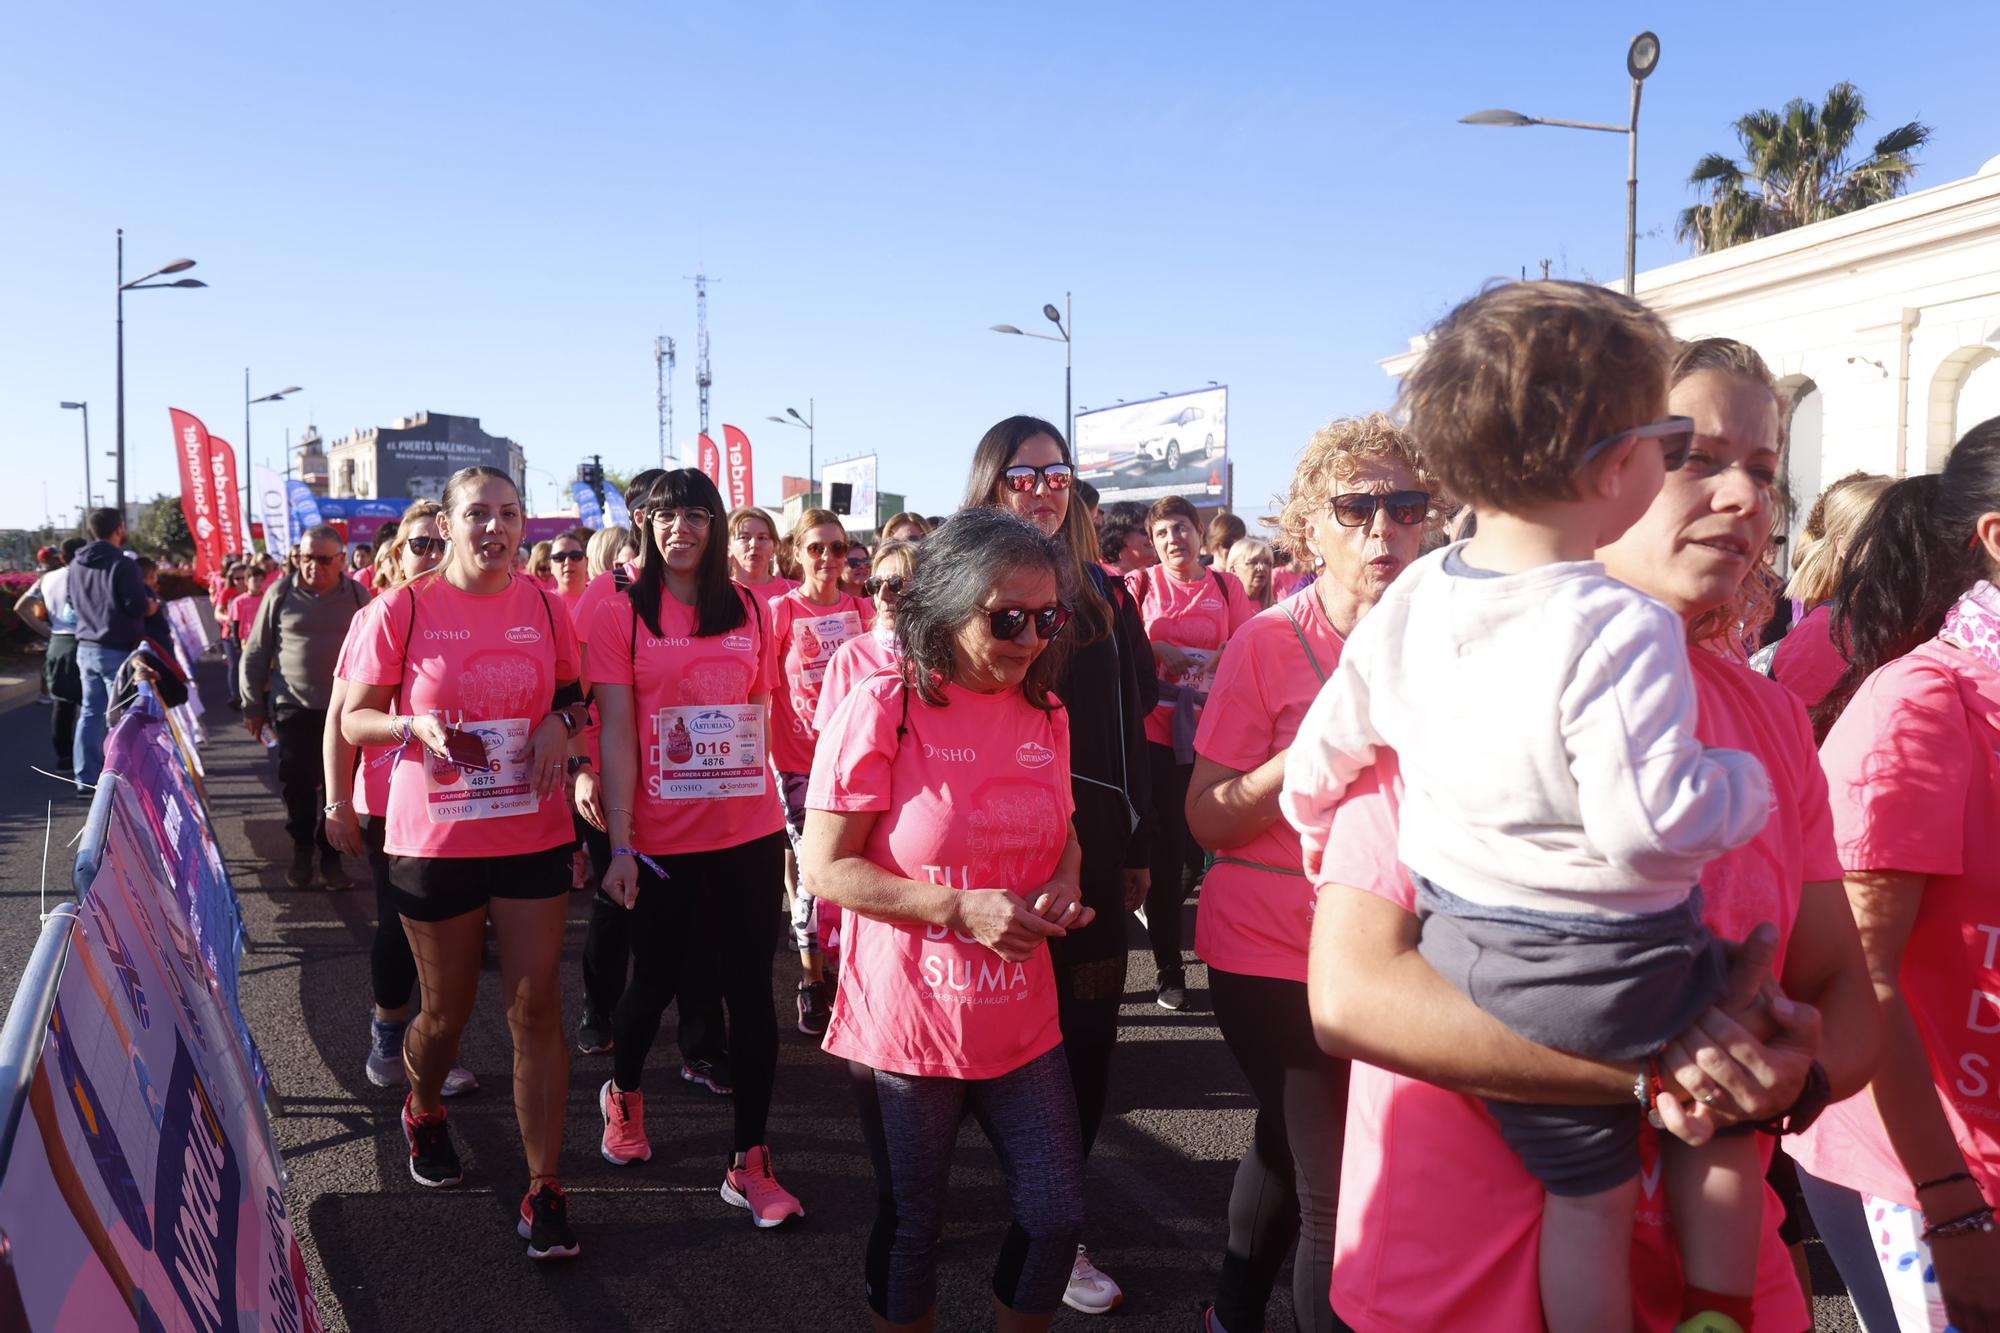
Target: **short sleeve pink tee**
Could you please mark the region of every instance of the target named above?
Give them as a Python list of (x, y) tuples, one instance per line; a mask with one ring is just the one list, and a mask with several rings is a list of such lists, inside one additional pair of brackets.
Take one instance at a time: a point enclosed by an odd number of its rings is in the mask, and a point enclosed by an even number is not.
[[(1543, 1189), (1501, 1139), (1490, 1113), (1476, 1100), (1358, 1062), (1352, 1068), (1331, 1295), (1335, 1310), (1360, 1333), (1398, 1333), (1411, 1328), (1475, 1328), (1492, 1333), (1542, 1333), (1537, 1253)], [(1839, 879), (1825, 787), (1802, 708), (1781, 688), (1746, 668), (1701, 651), (1689, 654), (1699, 700), (1698, 736), (1707, 745), (1747, 750), (1762, 760), (1771, 777), (1777, 811), (1755, 840), (1711, 863), (1703, 876), (1705, 921), (1717, 935), (1738, 940), (1760, 921), (1772, 921), (1787, 939), (1799, 910), (1802, 884)], [(1357, 887), (1412, 910), (1415, 892), (1397, 859), (1395, 759), (1387, 752), (1336, 811), (1323, 866), (1322, 883)], [(1665, 1194), (1650, 1141), (1643, 1157), (1633, 1265), (1637, 1329), (1665, 1333), (1679, 1321), (1680, 1272), (1668, 1231)], [(1796, 1329), (1811, 1325), (1794, 1268), (1777, 1230), (1784, 1209), (1767, 1188), (1755, 1312), (1759, 1328)], [(1453, 1230), (1451, 1244), (1439, 1245), (1437, 1203), (1440, 1198), (1480, 1225)]]
[(782, 680), (774, 692), (771, 751), (778, 771), (785, 773), (811, 773), (818, 732), (814, 724), (822, 685), (830, 663), (840, 646), (871, 628), (874, 610), (870, 601), (842, 593), (833, 604), (824, 606), (808, 601), (802, 590), (792, 589), (769, 600), (774, 643), (779, 655)]
[[(1900, 985), (1929, 1057), (1937, 1096), (1968, 1166), (1990, 1198), (2000, 1189), (2000, 674), (1959, 647), (1935, 639), (1869, 676), (1831, 731), (1822, 749), (1840, 858), (1849, 871), (1902, 871), (1928, 875), (1902, 962)], [(1815, 1176), (1915, 1207), (1914, 1192), (1870, 1096), (1862, 1093), (1828, 1109), (1797, 1143), (1793, 1156)]]
[[(1066, 713), (1037, 711), (1016, 691), (987, 695), (948, 685), (945, 706), (928, 705), (893, 674), (879, 673), (860, 683), (831, 716), (813, 765), (806, 807), (834, 812), (878, 812), (864, 850), (869, 860), (897, 876), (955, 888), (998, 888), (1029, 895), (1055, 874), (1070, 833), (1069, 729)], [(1041, 946), (1023, 963), (1009, 963), (969, 936), (920, 924), (881, 921), (842, 910), (845, 964), (824, 1047), (829, 1053), (876, 1068), (911, 1075), (983, 1079), (1010, 1073), (1061, 1042), (1050, 952)]]
[(1773, 657), (1772, 677), (1798, 697), (1808, 709), (1816, 707), (1838, 682), (1848, 666), (1846, 658), (1832, 642), (1833, 608), (1826, 602), (1808, 612), (1779, 643)]
[[(524, 577), (515, 577), (503, 593), (478, 597), (432, 575), (384, 593), (372, 635), (356, 642), (343, 677), (363, 685), (400, 685), (401, 708), (411, 713), (432, 713), (455, 725), (523, 719), (531, 730), (550, 712), (557, 682), (577, 680), (579, 655), (573, 629), (552, 596)], [(420, 744), (411, 744), (391, 767), (385, 846), (390, 855), (433, 858), (509, 856), (546, 850), (574, 840), (568, 803), (560, 795), (541, 801), (534, 811), (491, 818), (431, 822), (425, 774), (429, 756)]]
[(838, 648), (828, 666), (821, 688), (815, 719), (816, 728), (821, 728), (856, 684), (879, 671), (897, 663), (901, 660), (900, 642), (891, 630), (878, 622), (868, 633), (849, 640)]
[[(362, 747), (358, 753), (358, 769), (354, 780), (351, 804), (356, 816), (382, 815), (386, 812), (392, 761), (383, 757), (393, 754), (396, 747)], [(336, 663), (335, 674), (337, 678), (350, 679), (350, 665), (358, 646), (377, 632), (375, 622), (379, 617), (383, 599), (377, 598), (361, 608), (352, 619)]]
[(776, 574), (765, 582), (756, 586), (745, 584), (738, 580), (738, 584), (754, 595), (761, 601), (767, 602), (800, 586), (798, 581)]
[(235, 623), (237, 637), (244, 645), (248, 644), (263, 597), (263, 592), (246, 590), (231, 600), (228, 611)]
[[(1258, 614), (1259, 609), (1248, 597), (1239, 580), (1227, 571), (1204, 569), (1199, 580), (1185, 583), (1171, 576), (1162, 564), (1126, 574), (1127, 587), (1138, 605), (1151, 642), (1168, 644), (1200, 654), (1204, 661), (1212, 660), (1236, 630)], [(1171, 746), (1174, 704), (1161, 702), (1147, 718), (1144, 726), (1149, 741)], [(1180, 682), (1207, 689), (1213, 667), (1192, 672)]]
[[(1242, 773), (1253, 770), (1290, 745), (1305, 714), (1338, 661), (1344, 642), (1326, 617), (1317, 594), (1308, 589), (1256, 615), (1236, 633), (1221, 663), (1194, 742), (1197, 754)], [(1243, 846), (1217, 850), (1217, 859), (1202, 881), (1195, 942), (1197, 954), (1212, 967), (1241, 974), (1305, 982), (1314, 894), (1302, 871), (1300, 835), (1281, 817)]]
[(773, 688), (776, 662), (764, 609), (751, 595), (738, 591), (750, 619), (738, 629), (718, 636), (696, 637), (696, 610), (669, 596), (662, 598), (658, 636), (636, 616), (630, 598), (620, 597), (601, 602), (589, 634), (590, 656), (597, 685), (632, 687), (637, 734), (627, 742), (636, 747), (638, 763), (632, 818), (633, 847), (652, 855), (731, 848), (781, 830), (784, 812), (766, 764), (760, 793), (692, 799), (670, 799), (662, 793), (668, 772), (666, 759), (678, 736), (687, 744), (686, 708), (747, 704), (753, 694), (768, 694)]

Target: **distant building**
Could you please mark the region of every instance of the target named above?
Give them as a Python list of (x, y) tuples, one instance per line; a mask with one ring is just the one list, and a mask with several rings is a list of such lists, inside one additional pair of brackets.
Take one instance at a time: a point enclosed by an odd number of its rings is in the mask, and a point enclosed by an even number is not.
[(294, 447), (296, 455), (296, 475), (319, 496), (328, 496), (330, 479), (324, 441), (316, 425), (309, 425)]
[(525, 495), (525, 464), (523, 448), (510, 439), (491, 435), (481, 427), (478, 418), (423, 412), (395, 420), (390, 426), (363, 428), (327, 447), (328, 494), (333, 498), (439, 499), (451, 474), (465, 466), (482, 465), (505, 471)]

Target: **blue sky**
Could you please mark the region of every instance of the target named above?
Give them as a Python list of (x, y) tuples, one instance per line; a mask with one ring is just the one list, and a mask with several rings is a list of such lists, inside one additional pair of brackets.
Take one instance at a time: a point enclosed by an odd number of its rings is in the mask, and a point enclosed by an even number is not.
[(1778, 6), (1245, 5), (363, 4), (16, 6), (1, 100), (8, 317), (0, 322), (1, 526), (26, 526), (74, 511), (83, 491), (78, 421), (58, 400), (88, 399), (100, 490), (113, 437), (113, 228), (127, 229), (128, 276), (188, 254), (209, 290), (134, 293), (127, 302), (129, 493), (176, 490), (165, 407), (184, 406), (241, 447), (243, 368), (261, 391), (299, 382), (298, 399), (254, 409), (259, 458), (312, 421), (331, 437), (420, 409), (469, 414), (523, 443), (531, 466), (566, 478), (589, 452), (630, 470), (657, 455), (652, 336), (677, 338), (676, 442), (691, 457), (696, 426), (692, 273), (709, 271), (714, 416), (751, 432), (760, 500), (775, 502), (780, 471), (804, 472), (805, 437), (764, 417), (817, 400), (820, 460), (877, 451), (884, 485), (932, 512), (955, 504), (972, 444), (1002, 415), (1062, 413), (1062, 348), (987, 331), (996, 322), (1044, 329), (1039, 306), (1075, 292), (1076, 401), (1093, 406), (1221, 381), (1229, 385), (1238, 508), (1250, 512), (1287, 481), (1298, 448), (1325, 419), (1388, 405), (1392, 386), (1375, 363), (1485, 280), (1553, 259), (1555, 275), (1613, 280), (1622, 267), (1624, 141), (1611, 135), (1460, 127), (1456, 117), (1488, 105), (1583, 120), (1623, 117), (1625, 44), (1651, 26), (1664, 45), (1641, 118), (1640, 268), (1684, 257), (1671, 232), (1696, 157), (1733, 146), (1732, 118), (1851, 78), (1867, 95), (1878, 131), (1915, 116), (1937, 127), (1917, 187), (1967, 176), (2000, 150), (1990, 88), (2000, 9), (1959, 3), (1941, 27), (1878, 4), (1821, 4), (1806, 21)]

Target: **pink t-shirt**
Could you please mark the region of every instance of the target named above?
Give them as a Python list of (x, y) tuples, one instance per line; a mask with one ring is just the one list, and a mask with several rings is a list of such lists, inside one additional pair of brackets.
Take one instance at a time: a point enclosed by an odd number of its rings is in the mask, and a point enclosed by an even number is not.
[(247, 647), (263, 597), (263, 592), (246, 590), (237, 595), (229, 604), (228, 613), (234, 622), (237, 639)]
[(764, 583), (756, 585), (747, 584), (737, 580), (738, 584), (755, 595), (762, 601), (767, 602), (800, 586), (799, 581), (774, 573), (771, 578)]
[[(607, 570), (592, 579), (585, 587), (572, 614), (572, 625), (586, 628), (594, 624), (597, 607), (606, 598), (619, 595), (619, 570)], [(633, 564), (627, 564), (623, 568), (626, 581), (636, 578), (638, 568)]]
[[(479, 596), (457, 589), (440, 577), (425, 577), (382, 594), (374, 634), (356, 643), (343, 677), (365, 685), (401, 685), (401, 707), (411, 713), (434, 713), (459, 726), (524, 720), (530, 733), (550, 711), (557, 683), (577, 679), (579, 654), (573, 628), (552, 597), (524, 577), (515, 577), (499, 595)], [(411, 744), (391, 767), (385, 846), (390, 855), (422, 857), (497, 857), (542, 851), (573, 841), (568, 803), (559, 796), (543, 800), (532, 810), (497, 817), (431, 822), (426, 773), (430, 756), (421, 744)], [(439, 779), (457, 776), (438, 765)]]
[(1798, 697), (1808, 709), (1817, 706), (1838, 682), (1848, 666), (1847, 659), (1832, 642), (1833, 609), (1831, 603), (1823, 603), (1807, 613), (1778, 644), (1773, 659), (1773, 677)]
[(878, 622), (867, 633), (846, 641), (834, 653), (822, 682), (815, 717), (815, 727), (818, 731), (856, 684), (879, 671), (898, 663), (901, 658), (900, 642), (892, 629)]
[[(1542, 1333), (1537, 1255), (1543, 1190), (1501, 1139), (1492, 1117), (1478, 1100), (1357, 1062), (1352, 1067), (1331, 1294), (1335, 1310), (1361, 1333), (1397, 1333), (1414, 1328), (1480, 1329), (1484, 1333)], [(1772, 921), (1788, 940), (1806, 883), (1839, 879), (1826, 791), (1807, 720), (1795, 699), (1758, 674), (1703, 651), (1689, 653), (1699, 701), (1698, 737), (1707, 745), (1745, 750), (1761, 759), (1772, 780), (1776, 812), (1755, 840), (1711, 862), (1703, 873), (1705, 922), (1720, 938), (1741, 939), (1760, 921)], [(1387, 752), (1336, 811), (1323, 864), (1322, 883), (1351, 885), (1412, 909), (1415, 892), (1397, 858), (1395, 759)], [(1679, 1321), (1680, 1270), (1666, 1227), (1666, 1199), (1648, 1130), (1632, 1266), (1638, 1330), (1665, 1333)], [(1795, 1271), (1778, 1231), (1784, 1208), (1767, 1188), (1755, 1310), (1757, 1327), (1782, 1333), (1811, 1326)], [(1478, 1224), (1440, 1230), (1440, 1207)], [(1763, 1138), (1766, 1161), (1776, 1141)]]
[[(1309, 589), (1253, 617), (1234, 637), (1220, 667), (1195, 739), (1196, 753), (1243, 773), (1255, 769), (1291, 744), (1303, 717), (1338, 661), (1344, 642), (1327, 619), (1317, 595)], [(1300, 835), (1281, 816), (1244, 846), (1216, 850), (1218, 859), (1204, 877), (1197, 915), (1196, 952), (1210, 966), (1235, 973), (1305, 982), (1314, 894), (1302, 871)]]
[(873, 625), (873, 608), (869, 600), (842, 593), (832, 605), (822, 606), (809, 601), (799, 588), (769, 599), (773, 639), (780, 657), (783, 680), (773, 696), (771, 753), (780, 773), (811, 773), (818, 732), (814, 724), (821, 687), (831, 659), (843, 642), (860, 636)]
[[(552, 586), (546, 587), (558, 603), (563, 606), (570, 616), (573, 628), (577, 630), (580, 637), (585, 635), (589, 627), (579, 618), (583, 607), (583, 601), (589, 590), (589, 584), (574, 594), (564, 593), (552, 580)], [(601, 604), (601, 599), (592, 605)]]
[[(1868, 677), (1831, 731), (1822, 750), (1840, 859), (1849, 871), (1901, 871), (1927, 875), (1900, 972), (1901, 988), (1930, 1060), (1937, 1096), (1969, 1169), (1990, 1198), (2000, 1189), (2000, 673), (1957, 646), (1934, 639)], [(1914, 1187), (1891, 1146), (1872, 1097), (1864, 1092), (1830, 1108), (1795, 1143), (1794, 1157), (1815, 1176), (1915, 1207)]]
[[(1185, 583), (1171, 576), (1162, 564), (1126, 574), (1127, 588), (1138, 604), (1150, 641), (1195, 651), (1205, 663), (1213, 660), (1233, 633), (1260, 611), (1249, 598), (1235, 575), (1205, 568), (1197, 581)], [(1163, 701), (1144, 721), (1148, 741), (1171, 746), (1174, 705)], [(1177, 683), (1205, 688), (1212, 677), (1213, 668), (1191, 671)]]
[(776, 658), (764, 610), (753, 596), (738, 591), (750, 619), (736, 630), (719, 636), (695, 637), (696, 611), (670, 595), (663, 597), (657, 637), (636, 614), (630, 598), (618, 597), (601, 603), (589, 631), (590, 659), (597, 684), (634, 687), (638, 762), (632, 814), (632, 846), (653, 855), (731, 848), (781, 830), (784, 810), (766, 763), (752, 782), (761, 782), (762, 792), (686, 799), (669, 798), (662, 791), (672, 769), (669, 759), (677, 745), (692, 753), (696, 738), (689, 730), (694, 708), (748, 704), (753, 694), (769, 694), (775, 686)]
[[(386, 812), (392, 762), (382, 762), (383, 755), (394, 753), (395, 746), (362, 748), (358, 752), (358, 768), (353, 785), (351, 804), (356, 816), (380, 815)], [(375, 621), (379, 616), (384, 600), (378, 597), (361, 608), (352, 619), (337, 659), (335, 674), (337, 678), (350, 679), (350, 667), (359, 644), (376, 632)]]
[[(1054, 875), (1070, 834), (1069, 728), (1066, 713), (1037, 711), (1017, 690), (989, 695), (947, 685), (945, 706), (929, 706), (896, 675), (884, 671), (856, 685), (829, 720), (811, 772), (807, 808), (838, 812), (878, 812), (864, 849), (868, 860), (896, 875), (955, 888), (1002, 888), (1029, 897)], [(829, 1053), (876, 1068), (911, 1075), (982, 1079), (1005, 1075), (1052, 1049), (1061, 1041), (1050, 952), (1041, 946), (1023, 963), (1007, 963), (974, 939), (936, 926), (875, 920), (843, 909), (841, 929), (846, 960), (824, 1046)], [(907, 700), (907, 733), (898, 736)]]

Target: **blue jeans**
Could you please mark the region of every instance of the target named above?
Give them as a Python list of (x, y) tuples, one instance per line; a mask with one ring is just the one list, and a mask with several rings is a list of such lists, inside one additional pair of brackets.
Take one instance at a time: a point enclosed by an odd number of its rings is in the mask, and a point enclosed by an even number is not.
[(104, 747), (108, 726), (108, 709), (112, 680), (131, 652), (130, 648), (116, 648), (80, 641), (77, 646), (77, 659), (82, 685), (82, 702), (75, 735), (73, 761), (77, 783), (86, 787), (95, 785), (103, 769)]

